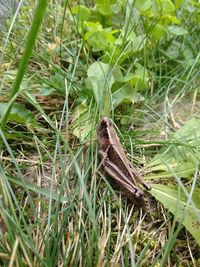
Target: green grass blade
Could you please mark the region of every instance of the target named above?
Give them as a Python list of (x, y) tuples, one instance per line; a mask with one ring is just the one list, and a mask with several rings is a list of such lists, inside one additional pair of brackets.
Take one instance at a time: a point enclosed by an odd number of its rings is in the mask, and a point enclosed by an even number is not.
[[(40, 0), (36, 9), (34, 18), (33, 19), (32, 25), (27, 38), (27, 42), (24, 53), (21, 60), (17, 74), (11, 93), (10, 97), (11, 99), (18, 93), (20, 89), (20, 85), (23, 79), (30, 58), (33, 50), (42, 21), (45, 14), (45, 9), (46, 11), (48, 1), (46, 0)], [(4, 129), (10, 113), (12, 106), (10, 104), (2, 117), (0, 122), (2, 130), (3, 129)]]

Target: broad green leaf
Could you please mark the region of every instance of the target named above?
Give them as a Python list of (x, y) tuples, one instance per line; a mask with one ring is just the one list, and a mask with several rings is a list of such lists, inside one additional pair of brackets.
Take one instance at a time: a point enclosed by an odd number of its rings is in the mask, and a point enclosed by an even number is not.
[(162, 25), (159, 23), (157, 23), (153, 28), (150, 33), (153, 40), (153, 41), (157, 41), (164, 37), (165, 37), (166, 33), (166, 27)]
[(85, 29), (88, 31), (99, 31), (103, 29), (102, 25), (98, 22), (85, 21), (84, 24)]
[(114, 79), (115, 82), (123, 82), (124, 80), (124, 78), (121, 70), (119, 66), (116, 66), (113, 70), (112, 72)]
[(135, 5), (135, 6), (140, 12), (142, 14), (149, 18), (155, 17), (159, 17), (161, 13), (162, 14), (173, 14), (175, 10), (175, 7), (171, 0), (148, 0), (144, 1), (140, 0), (136, 0)]
[(163, 26), (164, 25), (168, 25), (172, 23), (176, 24), (180, 24), (180, 20), (176, 17), (170, 14), (164, 14), (162, 17)]
[(183, 55), (185, 59), (185, 63), (188, 67), (192, 67), (193, 63), (194, 65), (194, 59), (195, 61), (194, 57), (193, 52), (190, 48), (186, 47), (185, 48), (184, 50), (183, 48)]
[(161, 177), (171, 177), (173, 172), (177, 174), (178, 176), (190, 179), (199, 163), (198, 155), (200, 144), (200, 118), (194, 118), (190, 120), (172, 136), (171, 140), (175, 143), (166, 149), (162, 149), (152, 160), (148, 165), (150, 171), (157, 171), (155, 172), (161, 171)]
[(80, 117), (73, 125), (73, 135), (77, 137), (80, 141), (81, 142), (88, 140), (90, 138), (90, 134), (92, 127), (92, 120), (89, 116), (89, 113), (86, 113)]
[(110, 99), (111, 97), (111, 88), (114, 83), (114, 79), (113, 74), (112, 74), (110, 65), (100, 62), (94, 62), (88, 69), (87, 74), (88, 76), (87, 81), (91, 86), (97, 104), (100, 105), (100, 112), (104, 113), (104, 115), (109, 115), (109, 114), (111, 107)]
[(186, 0), (174, 0), (174, 3), (177, 10), (178, 10), (185, 1)]
[[(157, 184), (153, 184), (151, 192), (154, 197), (163, 204), (163, 206), (167, 209), (172, 213), (173, 213), (177, 221), (181, 221), (182, 223), (195, 239), (200, 246), (200, 189), (195, 189), (192, 195), (192, 202), (191, 200), (188, 204), (188, 197), (185, 192), (184, 193), (182, 189), (179, 194), (177, 187), (173, 186), (161, 185)], [(187, 189), (188, 195), (190, 194), (190, 189)]]
[(86, 103), (86, 101), (82, 101), (84, 102), (82, 103), (76, 107), (76, 108), (73, 113), (72, 117), (72, 121), (76, 121), (77, 119), (81, 117), (81, 115), (82, 115), (88, 111), (88, 107)]
[(135, 35), (129, 43), (128, 48), (127, 46), (127, 51), (131, 51), (133, 53), (141, 51), (144, 47), (146, 42), (146, 36), (145, 34), (141, 34), (143, 35), (136, 36)]
[(139, 64), (136, 64), (137, 69), (135, 71), (135, 75), (134, 82), (135, 88), (136, 90), (141, 92), (142, 91), (148, 87), (149, 77), (148, 72), (146, 68)]
[(180, 55), (180, 50), (181, 52), (179, 45), (176, 45), (173, 41), (172, 45), (169, 46), (166, 51), (166, 55), (171, 59), (175, 59), (179, 57)]
[(97, 8), (102, 15), (108, 16), (112, 14), (111, 7), (112, 0), (95, 0), (96, 5), (97, 3)]
[(153, 1), (151, 0), (145, 0), (147, 1), (141, 0), (136, 0), (135, 2), (135, 6), (140, 12), (144, 11), (143, 12), (148, 10), (149, 9), (150, 9), (153, 4)]
[(120, 12), (121, 8), (121, 4), (118, 2), (115, 3), (110, 5), (110, 9), (113, 14), (116, 14)]
[[(149, 79), (148, 72), (146, 68), (139, 64), (134, 64), (136, 65), (136, 69), (134, 73), (131, 73), (127, 74), (122, 80), (122, 77), (119, 73), (118, 76), (120, 77), (119, 81), (124, 83), (121, 87), (116, 90), (115, 91), (112, 95), (112, 103), (114, 108), (118, 106), (120, 103), (125, 102), (130, 102), (134, 103), (139, 101), (143, 101), (145, 99), (136, 91), (141, 91), (147, 88)], [(119, 72), (116, 67), (113, 73), (114, 75), (115, 71)], [(117, 81), (116, 77), (114, 81)]]
[(168, 27), (169, 32), (177, 36), (179, 36), (184, 35), (189, 33), (183, 28), (178, 26), (172, 25)]
[(108, 48), (108, 44), (107, 37), (105, 31), (101, 31), (103, 30), (99, 31), (93, 31), (93, 32), (91, 31), (86, 33), (84, 37), (85, 37), (85, 39), (91, 47), (92, 47), (94, 51), (106, 50), (107, 46)]
[(175, 139), (181, 140), (184, 141), (192, 142), (193, 144), (197, 141), (199, 141), (200, 135), (200, 118), (196, 117), (197, 118), (192, 118), (191, 120), (187, 121), (185, 125), (183, 126), (175, 133), (174, 138)]
[(153, 1), (151, 0), (145, 0), (147, 1), (143, 1), (143, 3), (140, 8), (141, 13), (145, 13), (146, 11), (150, 11), (149, 10), (152, 6), (153, 5)]
[[(133, 35), (133, 38), (129, 41), (128, 41), (125, 49), (124, 50), (123, 54), (119, 54), (118, 56), (118, 60), (121, 65), (122, 63), (122, 62), (128, 58), (132, 57), (134, 53), (136, 53), (144, 49), (146, 42), (146, 35), (144, 34), (137, 36), (136, 37), (134, 33)], [(127, 35), (127, 40), (130, 39), (129, 35), (128, 37)], [(119, 58), (120, 55), (120, 60)]]
[(76, 19), (79, 23), (83, 23), (85, 21), (89, 20), (91, 13), (89, 9), (85, 6), (81, 5), (78, 5), (73, 8), (72, 9), (72, 13), (76, 15)]
[(72, 121), (73, 135), (77, 137), (80, 141), (81, 142), (86, 140), (90, 137), (89, 133), (90, 134), (92, 127), (92, 114), (89, 110), (88, 106), (84, 103), (83, 103), (78, 106), (77, 107), (72, 115)]
[(134, 73), (130, 73), (124, 77), (124, 81), (127, 82), (128, 82), (134, 87), (135, 91), (142, 91), (148, 87), (149, 77), (147, 69), (142, 66), (143, 65), (137, 64), (136, 63), (136, 67), (137, 67)]
[(64, 77), (61, 73), (57, 72), (57, 73), (54, 74), (56, 75), (52, 75), (51, 78), (52, 79), (43, 78), (43, 82), (44, 82), (43, 86), (46, 88), (51, 90), (53, 87), (56, 91), (64, 93), (64, 87), (65, 89), (64, 82)]
[(97, 51), (102, 50), (107, 50), (109, 43), (113, 43), (115, 42), (115, 38), (112, 34), (112, 33), (107, 31), (103, 29), (102, 30), (98, 30), (92, 31), (87, 32), (84, 37), (85, 37), (85, 39), (88, 43), (93, 49), (93, 50)]
[[(36, 124), (36, 121), (34, 116), (32, 112), (27, 109), (24, 105), (15, 103), (12, 108), (8, 118), (8, 120), (13, 122), (25, 124)], [(1, 118), (6, 109), (7, 105), (6, 103), (0, 103), (0, 116)]]
[(116, 108), (120, 103), (125, 102), (132, 102), (134, 105), (134, 103), (139, 101), (143, 101), (144, 99), (140, 94), (136, 92), (134, 87), (127, 83), (125, 85), (120, 88), (115, 92), (112, 95), (112, 99), (113, 107)]
[(158, 6), (161, 5), (161, 9), (164, 14), (169, 13), (171, 14), (174, 13), (175, 9), (175, 7), (172, 1), (170, 0), (157, 0)]
[(131, 41), (135, 39), (136, 38), (136, 34), (133, 30), (132, 28), (128, 31), (124, 29), (122, 29), (121, 34), (121, 36), (124, 38), (118, 38), (115, 43), (119, 45), (122, 45), (124, 42), (124, 40), (129, 41)]
[(95, 51), (105, 50), (109, 49), (108, 48), (109, 43), (114, 44), (115, 40), (115, 37), (112, 35), (119, 31), (117, 30), (112, 30), (114, 31), (103, 29), (102, 25), (98, 22), (94, 23), (95, 22), (86, 22), (85, 21), (84, 26), (87, 31), (87, 32), (84, 36), (85, 39), (88, 43)]

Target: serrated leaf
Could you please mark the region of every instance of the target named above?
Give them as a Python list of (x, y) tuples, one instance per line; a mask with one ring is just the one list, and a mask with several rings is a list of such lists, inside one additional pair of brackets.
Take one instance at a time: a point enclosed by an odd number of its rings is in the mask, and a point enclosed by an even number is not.
[[(152, 195), (159, 201), (163, 204), (163, 206), (167, 209), (172, 213), (173, 213), (177, 221), (181, 221), (182, 223), (186, 228), (193, 236), (199, 245), (200, 245), (200, 191), (199, 189), (195, 189), (192, 195), (192, 202), (188, 203), (188, 197), (185, 192), (184, 193), (182, 189), (179, 194), (177, 187), (164, 185), (154, 184), (151, 191)], [(188, 188), (188, 190), (188, 196), (190, 193)]]

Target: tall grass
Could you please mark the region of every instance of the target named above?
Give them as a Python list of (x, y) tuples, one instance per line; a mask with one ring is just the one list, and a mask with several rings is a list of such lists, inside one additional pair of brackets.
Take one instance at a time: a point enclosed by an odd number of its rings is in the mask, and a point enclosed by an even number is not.
[(21, 83), (25, 73), (27, 67), (35, 44), (42, 20), (44, 16), (48, 1), (39, 1), (35, 13), (31, 28), (27, 37), (27, 42), (23, 56), (21, 60), (16, 78), (11, 91), (10, 98), (7, 109), (1, 118), (0, 125), (1, 123), (1, 128), (4, 129), (10, 113), (14, 102), (19, 93)]
[[(74, 20), (69, 16), (70, 4), (67, 13), (61, 2), (50, 1), (47, 9), (47, 1), (38, 1), (33, 19), (28, 17), (32, 23), (24, 45), (21, 41), (22, 36), (27, 34), (26, 26), (18, 21), (13, 27), (13, 34), (8, 38), (15, 48), (22, 56), (12, 54), (13, 63), (9, 70), (17, 69), (17, 73), (13, 84), (8, 81), (9, 71), (4, 71), (2, 75), (4, 79), (2, 88), (9, 87), (9, 93), (1, 95), (8, 98), (7, 110), (1, 118), (1, 128), (0, 132), (2, 148), (0, 170), (1, 177), (0, 198), (1, 229), (3, 233), (0, 238), (0, 266), (147, 266), (171, 266), (172, 262), (178, 266), (181, 260), (181, 254), (177, 257), (171, 252), (174, 248), (179, 235), (183, 238), (185, 233), (181, 224), (176, 224), (171, 215), (148, 194), (146, 211), (138, 208), (117, 191), (113, 189), (105, 175), (95, 173), (99, 163), (98, 156), (98, 149), (95, 134), (96, 125), (99, 118), (99, 110), (90, 109), (92, 115), (92, 129), (85, 143), (81, 143), (72, 135), (71, 119), (75, 106), (82, 102), (83, 97), (81, 93), (82, 86), (79, 76), (84, 79), (87, 65), (93, 60), (88, 51), (82, 50), (83, 42), (73, 27)], [(173, 105), (188, 92), (194, 92), (194, 75), (198, 75), (199, 71), (196, 67), (199, 61), (199, 54), (191, 66), (186, 67), (184, 73), (181, 62), (169, 71), (162, 63), (162, 52), (156, 60), (152, 50), (152, 56), (150, 60), (144, 50), (144, 61), (146, 66), (151, 63), (157, 74), (152, 99), (146, 94), (144, 102), (139, 111), (132, 108), (126, 111), (124, 117), (119, 115), (121, 110), (114, 110), (116, 117), (125, 119), (132, 116), (136, 126), (144, 127), (142, 123), (146, 118), (152, 128), (135, 131), (132, 135), (122, 127), (120, 132), (123, 142), (131, 153), (136, 155), (137, 162), (146, 156), (150, 159), (158, 152), (159, 148), (152, 149), (156, 142), (150, 139), (148, 135), (154, 133), (155, 127), (163, 126), (163, 132), (167, 135), (176, 128), (169, 119), (170, 109), (154, 105), (160, 101), (165, 104), (170, 97), (174, 87), (178, 88), (177, 97), (172, 101)], [(24, 103), (34, 114), (37, 119), (37, 124), (13, 123), (9, 118), (13, 104), (17, 101)], [(41, 100), (37, 95), (50, 84), (54, 94), (42, 95)], [(175, 141), (157, 140), (159, 146), (176, 145)], [(5, 51), (4, 58), (6, 62), (10, 47), (8, 43)], [(187, 250), (184, 242), (183, 249), (187, 256), (187, 261), (191, 264)], [(64, 59), (68, 69), (63, 69), (60, 63)], [(91, 96), (88, 106), (93, 107), (94, 101)], [(22, 15), (26, 15), (26, 9), (22, 9)], [(133, 148), (133, 143), (137, 145), (140, 149)], [(128, 22), (123, 26), (128, 30)], [(56, 45), (56, 52), (51, 48)], [(121, 52), (122, 57), (126, 47)], [(22, 45), (23, 53), (19, 50)], [(19, 36), (15, 30), (19, 30)], [(59, 99), (63, 100), (60, 105)], [(86, 62), (84, 56), (88, 57)], [(19, 68), (17, 64), (20, 59)]]

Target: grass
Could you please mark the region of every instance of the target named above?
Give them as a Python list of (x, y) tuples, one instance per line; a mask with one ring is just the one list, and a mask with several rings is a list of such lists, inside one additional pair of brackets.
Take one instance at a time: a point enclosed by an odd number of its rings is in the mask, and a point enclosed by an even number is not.
[[(139, 50), (138, 56), (130, 54), (124, 63), (120, 63), (128, 47), (124, 38), (119, 57), (115, 59), (114, 50), (110, 60), (111, 70), (100, 85), (107, 89), (106, 98), (112, 95), (109, 83), (117, 65), (131, 74), (137, 60), (150, 70), (149, 87), (141, 92), (143, 100), (134, 104), (122, 102), (117, 108), (111, 108), (111, 114), (118, 127), (118, 132), (124, 146), (130, 154), (126, 154), (146, 175), (152, 183), (152, 192), (145, 194), (146, 209), (142, 209), (127, 199), (108, 177), (100, 173), (94, 175), (99, 164), (96, 128), (105, 98), (96, 101), (86, 82), (88, 68), (95, 60), (103, 58), (103, 54), (89, 46), (79, 33), (76, 18), (69, 14), (73, 7), (71, 3), (50, 1), (45, 14), (47, 1), (38, 1), (38, 8), (32, 0), (29, 7), (23, 6), (15, 21), (7, 21), (11, 28), (1, 33), (3, 52), (0, 72), (1, 78), (1, 103), (7, 103), (6, 109), (0, 106), (1, 122), (0, 134), (1, 138), (0, 191), (0, 227), (2, 234), (0, 238), (0, 266), (165, 266), (199, 266), (200, 254), (198, 242), (188, 231), (187, 221), (192, 207), (197, 209), (197, 219), (199, 214), (195, 190), (199, 190), (198, 174), (199, 158), (199, 137), (178, 135), (178, 130), (189, 119), (199, 115), (198, 109), (199, 53), (196, 49), (197, 43), (194, 38), (198, 32), (198, 28), (193, 28), (193, 22), (187, 18), (181, 24), (189, 30), (192, 37), (183, 41), (194, 50), (194, 59), (191, 63), (182, 57), (170, 58), (166, 51), (169, 47), (174, 48), (174, 41), (178, 42), (180, 38), (176, 36), (171, 41)], [(157, 185), (163, 186), (162, 196), (166, 194), (164, 185), (176, 185), (177, 192), (176, 213), (172, 212), (165, 202), (159, 199)], [(185, 173), (192, 167), (190, 174), (181, 176), (180, 171), (170, 164), (175, 162), (179, 169), (196, 159), (195, 164), (186, 166)], [(179, 218), (179, 205), (182, 201), (183, 190), (186, 198), (183, 217)], [(82, 141), (77, 136), (80, 131), (81, 122), (88, 131)], [(154, 162), (156, 154), (161, 160), (160, 164)], [(126, 19), (125, 30), (129, 32), (128, 26), (130, 22)], [(139, 25), (142, 32), (144, 25), (140, 19)], [(169, 157), (165, 159), (166, 151), (170, 151)], [(151, 34), (150, 26), (145, 38)], [(106, 106), (104, 111), (108, 112), (110, 107)], [(168, 197), (174, 197), (170, 191)], [(122, 18), (119, 23), (122, 28)], [(188, 186), (191, 190), (187, 194)], [(24, 109), (16, 103), (23, 105)]]

